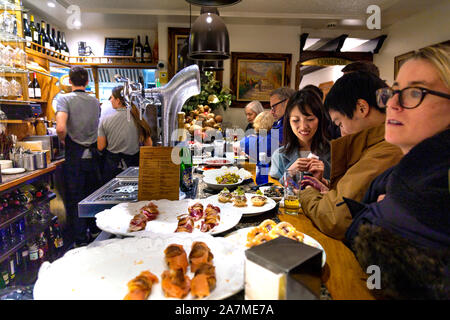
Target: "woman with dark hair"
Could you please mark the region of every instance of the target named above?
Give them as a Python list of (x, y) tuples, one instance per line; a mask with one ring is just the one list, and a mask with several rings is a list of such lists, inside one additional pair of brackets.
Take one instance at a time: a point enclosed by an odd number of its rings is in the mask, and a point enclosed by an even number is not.
[(98, 150), (104, 151), (105, 159), (103, 169), (103, 181), (106, 182), (112, 179), (124, 169), (131, 166), (139, 166), (139, 149), (141, 145), (148, 146), (152, 146), (151, 134), (151, 130), (147, 122), (139, 117), (139, 113), (136, 106), (132, 105), (131, 112), (132, 120), (128, 121), (126, 104), (122, 94), (123, 86), (117, 86), (112, 90), (112, 94), (110, 98), (112, 105), (116, 112), (103, 118), (99, 124), (97, 146)]
[(293, 170), (309, 172), (320, 181), (327, 185), (330, 172), (329, 160), (330, 152), (327, 129), (328, 127), (328, 120), (324, 112), (321, 100), (317, 94), (310, 90), (300, 90), (293, 95), (288, 101), (285, 114), (283, 126), (283, 146), (273, 153), (271, 161), (270, 176), (276, 179), (280, 179), (286, 170)]

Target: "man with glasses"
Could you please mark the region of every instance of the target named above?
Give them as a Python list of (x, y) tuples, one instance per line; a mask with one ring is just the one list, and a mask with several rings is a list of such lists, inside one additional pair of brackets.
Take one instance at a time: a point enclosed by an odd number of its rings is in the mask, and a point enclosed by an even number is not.
[[(272, 131), (274, 129), (278, 131), (279, 137), (279, 142), (281, 146), (283, 139), (283, 124), (284, 116), (288, 100), (295, 92), (295, 90), (289, 87), (282, 87), (272, 91), (270, 94), (270, 101), (271, 113), (273, 116), (275, 121), (272, 127)], [(274, 134), (271, 135), (274, 136)]]
[(329, 189), (310, 176), (301, 183), (306, 188), (300, 192), (300, 201), (303, 211), (323, 233), (338, 239), (343, 239), (346, 231), (352, 220), (349, 208), (344, 204), (344, 197), (360, 201), (374, 178), (400, 161), (402, 154), (399, 148), (385, 141), (385, 110), (377, 106), (375, 90), (387, 87), (384, 81), (369, 72), (352, 72), (343, 76), (337, 80), (326, 97), (324, 107), (329, 113), (332, 121), (340, 128), (342, 137), (331, 141), (331, 171)]

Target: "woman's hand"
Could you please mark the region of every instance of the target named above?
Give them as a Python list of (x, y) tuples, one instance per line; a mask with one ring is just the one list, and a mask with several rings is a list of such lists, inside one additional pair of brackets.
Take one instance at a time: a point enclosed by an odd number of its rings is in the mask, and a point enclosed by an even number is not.
[(310, 172), (312, 175), (320, 181), (323, 181), (324, 166), (324, 162), (320, 160), (312, 158), (311, 158), (309, 163), (306, 171)]
[(288, 170), (303, 171), (308, 171), (308, 166), (310, 162), (313, 159), (303, 158), (298, 158), (288, 169)]
[(329, 188), (315, 177), (308, 176), (304, 176), (302, 181), (301, 182), (301, 186), (304, 187), (305, 187), (309, 186), (314, 188), (320, 192), (321, 193), (325, 193), (329, 191)]
[(382, 194), (378, 196), (377, 201), (377, 202), (382, 201), (385, 197), (387, 195), (384, 194)]

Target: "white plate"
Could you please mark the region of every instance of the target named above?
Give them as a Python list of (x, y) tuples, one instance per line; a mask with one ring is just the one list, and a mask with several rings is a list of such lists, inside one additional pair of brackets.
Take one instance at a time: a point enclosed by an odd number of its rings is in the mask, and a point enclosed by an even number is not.
[(4, 174), (10, 175), (23, 173), (23, 172), (27, 171), (23, 168), (4, 168), (6, 169), (1, 169), (1, 173)]
[(232, 161), (228, 159), (222, 158), (210, 158), (205, 160), (204, 159), (204, 163), (209, 166), (220, 167), (232, 164)]
[[(225, 186), (229, 189), (233, 189), (242, 183), (243, 181), (252, 177), (251, 173), (243, 168), (239, 169), (236, 167), (229, 167), (223, 166), (222, 168), (218, 169), (207, 170), (203, 172), (203, 180), (208, 186), (210, 188), (214, 190), (222, 190)], [(236, 184), (218, 184), (215, 178), (223, 175), (228, 173), (233, 173), (239, 175), (240, 178)]]
[[(241, 246), (241, 248), (248, 249), (246, 245), (247, 241), (247, 235), (251, 230), (255, 228), (256, 227), (246, 227), (248, 228), (243, 228), (231, 233), (225, 237), (225, 239), (230, 240), (233, 244)], [(326, 255), (325, 251), (318, 241), (311, 237), (303, 233), (304, 235), (303, 243), (319, 249), (322, 250), (322, 266), (323, 268), (326, 262)]]
[[(152, 233), (171, 234), (176, 230), (178, 223), (177, 216), (188, 213), (188, 207), (197, 202), (201, 203), (205, 206), (210, 203), (205, 199), (188, 199), (175, 201), (165, 200), (152, 200), (158, 206), (159, 214), (155, 220), (147, 222), (145, 230), (134, 232), (128, 232), (129, 223), (134, 216), (139, 213), (140, 209), (151, 201), (143, 201), (128, 203), (121, 203), (109, 209), (103, 211), (95, 215), (97, 227), (102, 230), (114, 234), (124, 236), (145, 236)], [(242, 213), (237, 211), (231, 210), (225, 206), (217, 205), (220, 209), (220, 223), (214, 228), (207, 233), (218, 234), (233, 228), (241, 220)], [(195, 227), (193, 233), (200, 234), (204, 233)], [(195, 223), (199, 225), (201, 220)]]
[[(88, 246), (70, 250), (61, 258), (52, 263), (44, 262), (39, 271), (33, 294), (35, 300), (122, 300), (127, 293), (127, 283), (145, 270), (149, 270), (158, 278), (159, 282), (153, 285), (149, 300), (174, 299), (165, 297), (161, 285), (161, 275), (167, 268), (164, 259), (164, 250), (170, 244), (182, 244), (188, 256), (189, 255), (192, 243), (196, 241), (202, 241), (207, 244), (214, 256), (212, 261), (216, 269), (216, 287), (206, 299), (218, 300), (227, 298), (243, 289), (244, 283), (244, 251), (237, 247), (232, 243), (220, 237), (215, 238), (208, 235), (174, 234), (170, 235), (155, 235), (146, 238), (136, 237), (95, 242)], [(192, 279), (193, 273), (188, 269), (187, 275)], [(184, 299), (193, 299), (190, 293)]]
[(267, 201), (264, 205), (259, 207), (257, 206), (253, 206), (251, 201), (251, 197), (257, 195), (253, 193), (245, 193), (247, 200), (247, 207), (238, 207), (234, 206), (233, 202), (225, 203), (221, 203), (218, 199), (218, 195), (214, 195), (205, 199), (211, 202), (215, 205), (221, 205), (225, 208), (238, 212), (240, 212), (244, 216), (252, 216), (261, 214), (271, 210), (275, 207), (277, 203), (272, 199), (267, 197)]

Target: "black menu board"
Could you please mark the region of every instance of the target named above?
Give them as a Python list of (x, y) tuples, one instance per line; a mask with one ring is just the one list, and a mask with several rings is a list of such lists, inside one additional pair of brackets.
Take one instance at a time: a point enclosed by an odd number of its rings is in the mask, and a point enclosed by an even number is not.
[(134, 53), (134, 38), (105, 38), (104, 56), (116, 56), (129, 57), (133, 57)]

